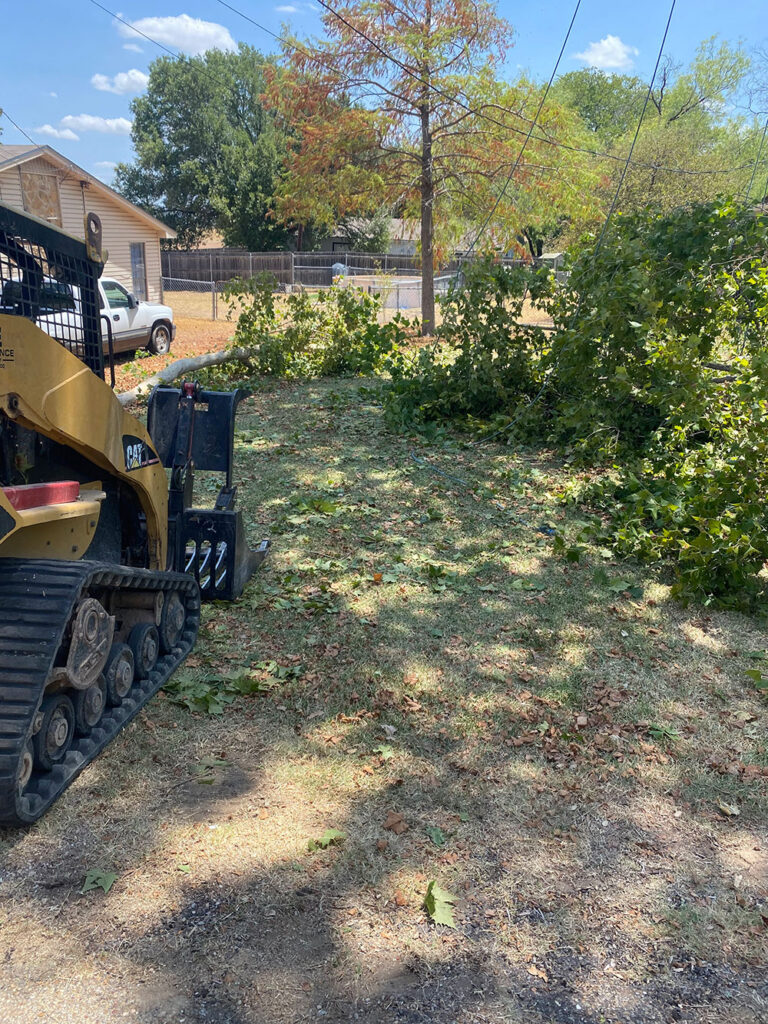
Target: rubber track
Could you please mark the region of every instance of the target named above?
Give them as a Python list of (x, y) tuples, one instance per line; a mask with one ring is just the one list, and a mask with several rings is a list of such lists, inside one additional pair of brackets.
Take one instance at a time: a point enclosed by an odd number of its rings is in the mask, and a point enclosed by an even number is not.
[[(199, 589), (194, 579), (186, 574), (152, 571), (95, 562), (0, 559), (0, 825), (23, 825), (36, 821), (69, 785), (164, 684), (193, 648), (200, 621)], [(187, 614), (183, 633), (175, 650), (161, 657), (147, 679), (136, 681), (121, 706), (107, 709), (97, 727), (86, 737), (76, 737), (64, 760), (49, 772), (34, 772), (23, 794), (19, 795), (16, 780), (17, 767), (35, 714), (42, 700), (45, 686), (64, 633), (81, 594), (94, 590), (177, 591), (184, 602)]]

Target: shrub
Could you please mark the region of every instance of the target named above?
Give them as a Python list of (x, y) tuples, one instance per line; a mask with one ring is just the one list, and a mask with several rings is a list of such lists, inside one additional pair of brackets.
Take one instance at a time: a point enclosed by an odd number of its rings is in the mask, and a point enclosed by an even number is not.
[(545, 333), (540, 327), (521, 327), (519, 322), (526, 295), (541, 304), (551, 293), (551, 278), (547, 271), (521, 267), (507, 268), (489, 258), (468, 264), (461, 279), (441, 302), (442, 322), (436, 344), (422, 348), (414, 358), (388, 366), (393, 379), (385, 398), (389, 421), (399, 424), (445, 419), (484, 419), (513, 408), (537, 389), (540, 358), (546, 340)]
[(386, 360), (394, 356), (412, 325), (398, 314), (387, 324), (379, 325), (380, 296), (370, 296), (360, 289), (350, 289), (338, 286), (317, 293), (295, 292), (287, 296), (284, 305), (284, 315), (279, 319), (274, 293), (274, 280), (263, 274), (258, 280), (231, 283), (226, 292), (232, 311), (238, 314), (233, 346), (252, 350), (251, 365), (258, 373), (293, 377), (348, 374), (371, 374), (381, 369)]
[[(600, 247), (586, 243), (571, 262), (570, 288), (554, 291), (546, 271), (508, 270), (487, 261), (469, 268), (465, 287), (448, 295), (439, 343), (394, 370), (386, 407), (394, 423), (449, 419), (496, 418), (538, 432), (597, 464), (613, 459), (614, 471), (589, 499), (610, 519), (609, 537), (619, 551), (648, 560), (669, 559), (675, 564), (677, 594), (742, 608), (761, 598), (763, 587), (759, 574), (768, 557), (768, 517), (764, 509), (768, 486), (768, 218), (727, 200), (703, 203), (662, 214), (647, 210), (629, 217), (616, 216)], [(532, 299), (551, 311), (556, 328), (549, 344), (539, 330), (518, 326), (526, 288)]]

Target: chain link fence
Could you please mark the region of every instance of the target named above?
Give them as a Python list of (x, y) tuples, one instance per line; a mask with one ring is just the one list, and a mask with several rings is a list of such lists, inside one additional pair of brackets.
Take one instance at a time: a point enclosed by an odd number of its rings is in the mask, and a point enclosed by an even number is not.
[[(220, 287), (213, 281), (165, 277), (161, 277), (161, 301), (173, 309), (174, 317), (185, 317), (214, 320), (218, 319), (220, 300), (219, 292)], [(226, 314), (226, 307), (222, 312)]]
[[(385, 314), (403, 310), (413, 316), (421, 314), (420, 257), (390, 254), (346, 253), (251, 253), (236, 250), (168, 251), (162, 253), (162, 289), (165, 302), (173, 308), (175, 316), (208, 319), (226, 319), (229, 305), (221, 296), (228, 281), (268, 274), (274, 279), (276, 291), (288, 293), (296, 289), (319, 290), (329, 288), (336, 279), (344, 286), (360, 288), (369, 294), (380, 294)], [(455, 259), (442, 265), (435, 281), (435, 296), (445, 295), (452, 284), (461, 278), (461, 260)], [(504, 259), (507, 266), (520, 265), (520, 260)]]

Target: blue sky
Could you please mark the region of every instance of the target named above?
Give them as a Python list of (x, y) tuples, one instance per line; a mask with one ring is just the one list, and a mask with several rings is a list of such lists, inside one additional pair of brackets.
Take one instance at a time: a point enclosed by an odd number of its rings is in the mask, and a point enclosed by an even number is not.
[[(3, 58), (0, 64), (0, 105), (37, 144), (49, 144), (91, 172), (110, 182), (115, 162), (131, 159), (130, 100), (143, 90), (149, 65), (163, 51), (85, 0), (38, 0), (28, 3), (4, 2), (3, 7)], [(669, 7), (669, 0), (623, 3), (618, 0), (583, 0), (561, 68), (561, 72), (591, 65), (650, 76)], [(278, 48), (275, 40), (214, 0), (102, 0), (103, 5), (169, 48), (192, 53), (214, 46), (226, 49), (243, 40), (267, 53)], [(765, 0), (678, 0), (665, 52), (686, 63), (702, 39), (715, 33), (732, 42), (742, 40), (748, 48), (768, 44), (768, 20)], [(539, 78), (548, 78), (573, 10), (573, 0), (499, 0), (498, 11), (514, 25), (515, 38), (507, 60), (511, 76), (524, 69)], [(318, 7), (307, 0), (283, 0), (277, 3), (232, 0), (232, 4), (278, 34), (286, 21), (300, 36), (319, 30)], [(2, 117), (2, 143), (24, 143), (28, 140)]]

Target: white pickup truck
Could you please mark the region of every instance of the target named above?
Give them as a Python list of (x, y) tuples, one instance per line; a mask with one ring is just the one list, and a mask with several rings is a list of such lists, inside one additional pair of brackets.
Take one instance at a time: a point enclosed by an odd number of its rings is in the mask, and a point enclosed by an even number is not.
[[(111, 318), (114, 351), (119, 352), (146, 348), (155, 355), (169, 352), (176, 329), (173, 319), (173, 312), (170, 307), (138, 300), (115, 280), (101, 278), (99, 285), (101, 312)], [(106, 326), (102, 325), (103, 338), (106, 342)]]
[[(145, 348), (156, 355), (169, 352), (176, 328), (171, 307), (138, 300), (117, 281), (104, 277), (98, 283), (102, 322), (102, 335), (105, 353), (108, 347), (108, 329), (103, 318), (108, 317), (111, 323), (113, 351), (117, 353)], [(40, 304), (36, 322), (40, 328), (65, 343), (79, 343), (83, 336), (79, 288), (47, 277), (40, 289)], [(0, 312), (5, 308), (14, 308), (23, 295), (21, 282), (7, 281), (0, 297)]]

